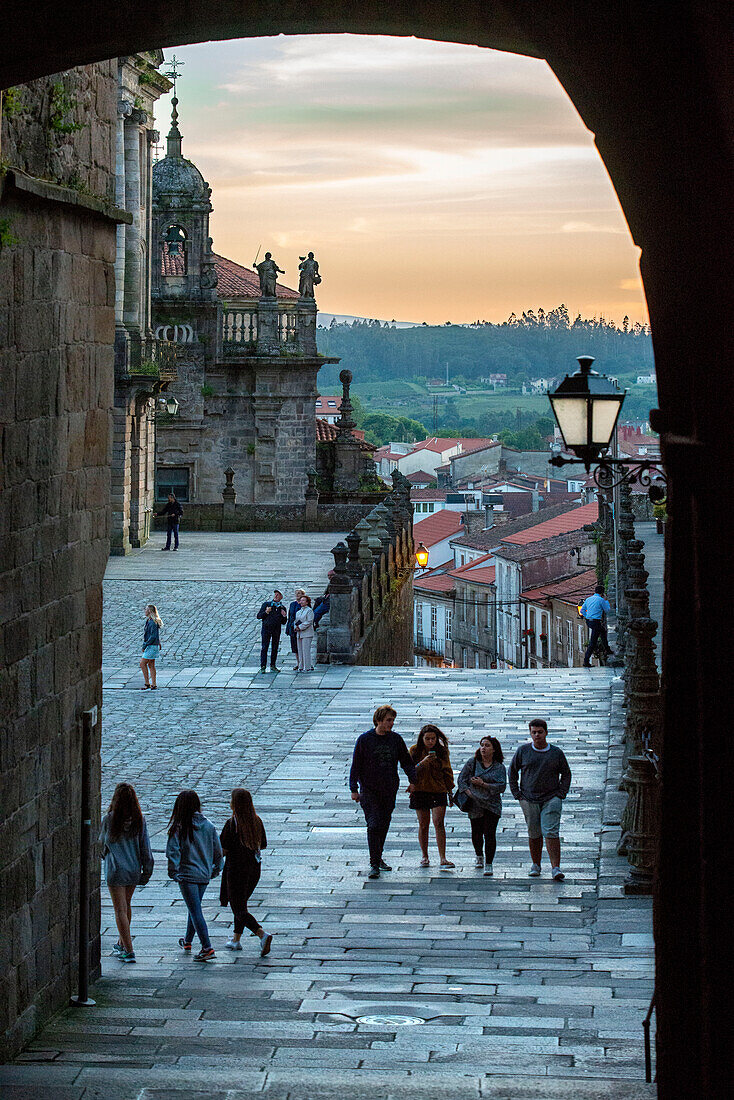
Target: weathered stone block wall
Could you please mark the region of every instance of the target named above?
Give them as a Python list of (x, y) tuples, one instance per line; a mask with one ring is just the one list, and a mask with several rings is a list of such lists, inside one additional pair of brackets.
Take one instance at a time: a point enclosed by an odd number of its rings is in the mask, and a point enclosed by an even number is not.
[[(182, 531), (323, 531), (343, 532), (350, 529), (368, 514), (375, 505), (371, 494), (363, 498), (349, 499), (333, 499), (324, 504), (319, 500), (315, 521), (306, 517), (305, 505), (236, 503), (232, 512), (227, 512), (222, 504), (184, 504), (184, 513), (180, 527)], [(154, 519), (154, 529), (162, 531), (166, 530), (166, 519)]]
[(357, 653), (355, 663), (359, 665), (382, 666), (400, 666), (406, 663), (413, 665), (413, 571), (409, 571), (393, 579), (390, 591), (380, 609), (380, 613), (370, 624)]
[[(50, 1013), (64, 1003), (76, 984), (80, 795), (81, 712), (101, 703), (101, 641), (102, 579), (109, 548), (110, 415), (113, 381), (115, 223), (104, 213), (113, 182), (113, 125), (116, 89), (114, 66), (108, 62), (42, 80), (16, 91), (3, 121), (2, 156), (8, 168), (1, 183), (0, 216), (5, 231), (0, 256), (0, 444), (4, 461), (0, 477), (0, 709), (3, 724), (0, 751), (0, 1057), (12, 1056)], [(99, 879), (92, 874), (92, 969), (99, 965)], [(100, 724), (92, 748), (92, 817), (99, 821)], [(45, 184), (13, 171), (15, 167), (51, 182)]]

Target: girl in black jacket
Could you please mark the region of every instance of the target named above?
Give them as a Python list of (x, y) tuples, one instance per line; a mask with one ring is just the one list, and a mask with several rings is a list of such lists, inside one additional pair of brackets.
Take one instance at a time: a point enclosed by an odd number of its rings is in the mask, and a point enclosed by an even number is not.
[(232, 817), (226, 822), (221, 834), (221, 844), (226, 858), (221, 882), (220, 903), (231, 906), (234, 916), (234, 933), (225, 946), (232, 951), (241, 950), (241, 935), (245, 927), (260, 938), (260, 957), (269, 954), (272, 941), (272, 934), (267, 933), (255, 918), (249, 913), (247, 903), (259, 880), (261, 872), (261, 850), (267, 846), (265, 830), (260, 817), (256, 814), (250, 792), (242, 787), (232, 790), (231, 803)]

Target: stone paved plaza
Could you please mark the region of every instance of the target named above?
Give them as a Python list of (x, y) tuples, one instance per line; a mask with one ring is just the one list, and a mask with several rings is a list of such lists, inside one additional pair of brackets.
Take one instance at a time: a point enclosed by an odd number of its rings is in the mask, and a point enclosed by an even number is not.
[[(271, 1100), (331, 1098), (636, 1098), (656, 1095), (644, 1082), (642, 1027), (653, 985), (650, 901), (621, 896), (626, 864), (613, 854), (619, 816), (619, 688), (609, 669), (518, 672), (323, 667), (311, 676), (261, 675), (243, 647), (227, 668), (220, 665), (219, 634), (198, 635), (199, 620), (190, 611), (208, 603), (196, 587), (250, 585), (258, 598), (269, 582), (262, 553), (242, 555), (273, 536), (222, 536), (227, 566), (217, 560), (216, 536), (201, 536), (201, 555), (191, 548), (184, 581), (170, 577), (180, 558), (145, 553), (110, 563), (107, 591), (104, 733), (104, 796), (123, 777), (136, 785), (151, 828), (156, 867), (152, 881), (134, 896), (135, 966), (125, 966), (108, 955), (116, 935), (110, 902), (103, 896), (103, 979), (95, 986), (96, 1009), (62, 1011), (14, 1065), (0, 1069), (2, 1100), (44, 1096), (52, 1100), (240, 1100), (262, 1094)], [(420, 869), (415, 817), (401, 792), (385, 853), (394, 870), (376, 882), (366, 879), (365, 823), (346, 786), (352, 744), (384, 700), (398, 709), (397, 728), (410, 742), (422, 722), (436, 720), (450, 738), (455, 773), (486, 731), (499, 736), (508, 758), (524, 737), (528, 718), (543, 714), (570, 761), (574, 776), (562, 823), (565, 883), (531, 879), (520, 807), (506, 794), (493, 879), (474, 870), (467, 818), (455, 809), (447, 811), (448, 849), (456, 871), (440, 874), (434, 846), (431, 868)], [(221, 828), (231, 787), (245, 783), (253, 792), (270, 840), (251, 908), (274, 935), (272, 954), (261, 961), (251, 939), (237, 955), (224, 950), (232, 916), (219, 906), (216, 882), (204, 901), (216, 954), (216, 964), (197, 964), (177, 950), (186, 915), (177, 887), (165, 878), (165, 827), (174, 796), (182, 786), (196, 786), (208, 815)], [(139, 605), (138, 590), (160, 591), (172, 585), (158, 604), (166, 621), (193, 635), (199, 662), (163, 658), (158, 693), (141, 692), (135, 630), (128, 644), (120, 608)], [(281, 543), (277, 559), (283, 577), (320, 588), (335, 536), (317, 536), (302, 569)], [(226, 624), (234, 620), (215, 606), (209, 609)]]

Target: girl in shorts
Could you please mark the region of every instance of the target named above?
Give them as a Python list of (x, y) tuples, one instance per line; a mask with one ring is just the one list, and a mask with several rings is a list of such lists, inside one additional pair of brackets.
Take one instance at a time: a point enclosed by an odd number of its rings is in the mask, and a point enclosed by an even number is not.
[(448, 742), (444, 733), (436, 725), (428, 724), (421, 727), (416, 744), (410, 748), (411, 758), (417, 769), (417, 779), (414, 790), (410, 796), (410, 807), (416, 811), (418, 822), (418, 838), (422, 855), (420, 867), (429, 867), (428, 843), (430, 820), (433, 821), (440, 861), (440, 870), (449, 871), (456, 865), (446, 858), (446, 835), (444, 821), (447, 804), (451, 804), (454, 779), (449, 755)]
[(145, 621), (142, 657), (140, 661), (140, 666), (145, 681), (142, 689), (157, 689), (155, 661), (161, 649), (160, 630), (163, 624), (155, 604), (148, 604), (145, 609)]

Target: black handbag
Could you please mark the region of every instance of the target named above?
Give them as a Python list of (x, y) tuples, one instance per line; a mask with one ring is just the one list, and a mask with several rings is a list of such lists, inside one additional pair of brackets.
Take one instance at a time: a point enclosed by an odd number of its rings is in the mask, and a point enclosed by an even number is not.
[(456, 793), (453, 798), (454, 804), (463, 812), (468, 813), (469, 811), (472, 800), (470, 794), (465, 790), (461, 790)]

